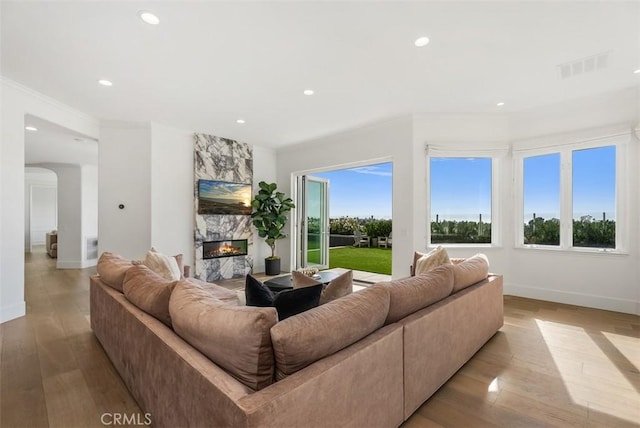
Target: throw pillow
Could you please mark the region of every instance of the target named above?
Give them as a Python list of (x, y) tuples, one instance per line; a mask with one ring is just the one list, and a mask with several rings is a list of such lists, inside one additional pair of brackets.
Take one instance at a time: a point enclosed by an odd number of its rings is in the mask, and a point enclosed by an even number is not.
[(143, 264), (167, 280), (174, 281), (181, 279), (181, 274), (176, 258), (162, 254), (152, 247), (146, 255)]
[(294, 289), (308, 287), (317, 285), (322, 283), (298, 271), (292, 271), (291, 276), (292, 274), (292, 284)]
[(323, 288), (323, 284), (318, 284), (318, 285), (301, 288), (282, 291), (275, 296), (273, 303), (278, 313), (278, 319), (281, 321), (294, 315), (301, 313), (318, 306)]
[(487, 279), (489, 268), (488, 258), (483, 254), (479, 253), (454, 266), (454, 284), (452, 293), (459, 291), (481, 281)]
[(320, 306), (328, 302), (345, 296), (353, 292), (353, 273), (351, 269), (329, 282), (329, 283), (322, 291), (320, 299)]
[(266, 307), (273, 307), (274, 293), (265, 285), (251, 275), (247, 275), (245, 286), (246, 304), (247, 306)]
[(445, 249), (441, 246), (437, 246), (435, 249), (426, 254), (423, 254), (416, 252), (416, 254), (420, 254), (420, 256), (416, 261), (414, 267), (414, 275), (417, 275), (428, 272), (430, 270), (438, 266), (451, 263), (448, 255)]

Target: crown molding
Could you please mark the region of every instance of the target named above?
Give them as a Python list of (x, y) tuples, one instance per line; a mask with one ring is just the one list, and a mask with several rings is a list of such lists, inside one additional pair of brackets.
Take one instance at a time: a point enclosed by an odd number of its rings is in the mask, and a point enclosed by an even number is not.
[(100, 121), (95, 117), (72, 107), (57, 100), (41, 93), (20, 83), (14, 81), (4, 76), (0, 76), (0, 83), (4, 86), (9, 87), (28, 96), (32, 97), (36, 99), (68, 113), (79, 117), (83, 119), (95, 122), (95, 124), (99, 124)]

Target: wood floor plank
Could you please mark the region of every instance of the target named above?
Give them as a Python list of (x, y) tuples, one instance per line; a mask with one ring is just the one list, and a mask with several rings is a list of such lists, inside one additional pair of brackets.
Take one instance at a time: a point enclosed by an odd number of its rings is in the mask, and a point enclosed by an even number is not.
[[(100, 416), (84, 379), (82, 372), (79, 370), (75, 370), (44, 379), (43, 380), (44, 391), (47, 397), (46, 401), (50, 427), (98, 427), (102, 426)], [(72, 407), (75, 411), (69, 411)]]

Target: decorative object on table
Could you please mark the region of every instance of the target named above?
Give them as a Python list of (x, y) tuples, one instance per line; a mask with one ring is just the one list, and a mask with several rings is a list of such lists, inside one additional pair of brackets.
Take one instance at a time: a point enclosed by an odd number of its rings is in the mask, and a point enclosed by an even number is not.
[(251, 215), (253, 220), (253, 224), (256, 228), (260, 237), (265, 238), (265, 241), (271, 249), (271, 256), (265, 259), (265, 273), (268, 275), (278, 275), (280, 272), (280, 257), (275, 255), (275, 248), (277, 240), (285, 238), (287, 236), (282, 232), (286, 224), (287, 219), (287, 215), (291, 209), (295, 207), (293, 200), (281, 192), (276, 191), (277, 187), (276, 183), (267, 183), (262, 180), (259, 184), (260, 189), (258, 193), (250, 203), (254, 211)]
[(297, 269), (299, 270), (297, 271), (308, 277), (312, 277), (317, 276), (317, 275), (319, 271), (317, 268), (313, 267), (307, 267), (303, 268)]

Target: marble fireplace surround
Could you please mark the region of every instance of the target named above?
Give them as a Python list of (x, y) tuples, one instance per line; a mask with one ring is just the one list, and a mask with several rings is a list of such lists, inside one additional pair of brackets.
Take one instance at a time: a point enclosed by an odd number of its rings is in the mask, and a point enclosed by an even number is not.
[[(242, 277), (251, 272), (253, 261), (253, 238), (251, 217), (247, 215), (204, 215), (198, 214), (198, 181), (201, 179), (251, 184), (253, 180), (253, 150), (249, 145), (232, 140), (205, 134), (195, 133), (194, 138), (194, 208), (195, 220), (194, 243), (194, 266), (193, 277), (210, 282), (217, 280)], [(203, 258), (203, 241), (242, 240), (247, 239), (247, 255), (207, 259)]]

